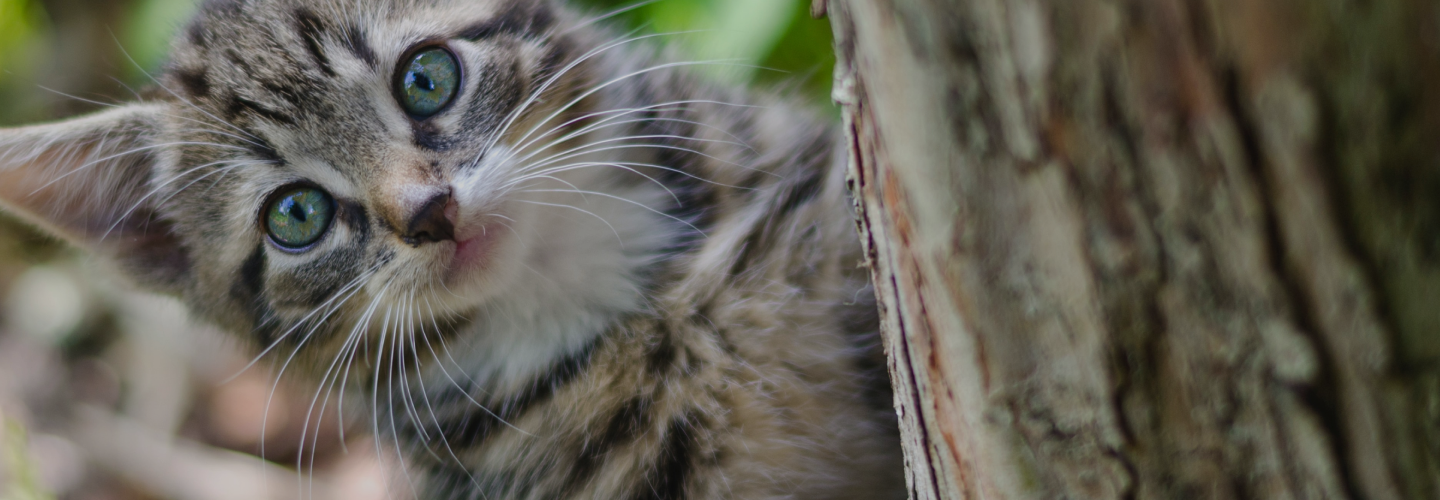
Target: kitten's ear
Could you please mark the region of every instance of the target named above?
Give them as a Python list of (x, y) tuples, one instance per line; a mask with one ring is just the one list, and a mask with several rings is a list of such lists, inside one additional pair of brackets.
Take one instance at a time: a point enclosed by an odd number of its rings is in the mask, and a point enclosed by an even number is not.
[(130, 276), (146, 286), (166, 292), (181, 292), (191, 263), (170, 222), (162, 218), (158, 209), (162, 196), (153, 195), (161, 145), (158, 141), (165, 104), (135, 104), (57, 123), (13, 129), (0, 129), (0, 204), (9, 211), (72, 243), (114, 259)]

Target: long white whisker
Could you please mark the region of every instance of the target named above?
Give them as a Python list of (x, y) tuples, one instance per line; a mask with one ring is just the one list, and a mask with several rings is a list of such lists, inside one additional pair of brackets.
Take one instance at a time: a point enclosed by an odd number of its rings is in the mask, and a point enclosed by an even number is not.
[(681, 67), (707, 65), (731, 64), (739, 59), (732, 59), (728, 60), (692, 61), (660, 64), (632, 72), (612, 79), (596, 86), (582, 93), (540, 121), (523, 136), (514, 142), (523, 143), (527, 140), (537, 131), (540, 126), (553, 120), (560, 114), (574, 106), (590, 96), (614, 84), (652, 72)]
[[(312, 400), (307, 410), (300, 438), (301, 445), (297, 457), (297, 469), (304, 473), (304, 453), (309, 424), (315, 415), (316, 403), (322, 390), (325, 394), (324, 399), (319, 406), (317, 428), (314, 434), (310, 457), (310, 476), (313, 496), (314, 471), (316, 454), (319, 444), (320, 430), (331, 393), (341, 375), (337, 370), (342, 359), (346, 358), (347, 350), (354, 352), (353, 345), (358, 344), (360, 337), (353, 331), (346, 337), (335, 357), (325, 371), (319, 384), (316, 395)], [(343, 306), (346, 301), (356, 293), (351, 292), (346, 299), (337, 304), (336, 309)], [(368, 278), (368, 274), (363, 276), (352, 282), (358, 282)], [(341, 386), (342, 397), (345, 388)], [(323, 323), (323, 318), (316, 326)], [(341, 437), (343, 444), (343, 431)]]
[(594, 191), (580, 191), (556, 189), (532, 189), (521, 192), (553, 193), (568, 192), (574, 192), (578, 194), (587, 194), (599, 196), (631, 204), (685, 225), (702, 235), (707, 234), (689, 222), (630, 199), (606, 193)]
[(296, 330), (305, 325), (308, 320), (332, 303), (337, 300), (349, 290), (353, 288), (357, 291), (359, 286), (379, 268), (381, 264), (377, 264), (369, 269), (340, 289), (329, 299), (315, 308), (310, 313), (303, 317), (293, 326), (273, 341), (248, 363), (234, 374), (221, 382), (222, 385), (234, 380), (256, 364), (285, 338)]
[[(118, 108), (126, 105), (122, 103), (108, 103), (84, 98), (42, 85), (37, 85), (38, 88), (75, 101), (108, 108)], [(193, 131), (213, 134), (231, 138), (257, 146), (263, 145), (241, 136), (213, 129), (205, 128)], [(171, 113), (165, 113), (162, 115), (172, 119), (208, 126), (216, 124)], [(137, 100), (141, 99), (139, 94), (131, 90)], [(112, 77), (111, 79), (124, 86), (122, 81)]]
[(586, 20), (556, 34), (555, 36), (562, 36), (569, 33), (592, 25), (640, 8), (656, 3), (661, 0), (644, 0), (632, 4), (615, 9), (605, 14), (593, 17)]
[[(529, 165), (525, 168), (533, 168), (550, 164), (559, 161), (563, 161), (588, 154), (611, 150), (602, 148), (598, 149), (591, 149), (608, 144), (619, 143), (623, 146), (647, 146), (659, 149), (673, 149), (700, 155), (724, 163), (743, 168), (747, 168), (731, 162), (725, 161), (692, 149), (664, 144), (652, 144), (648, 143), (634, 144), (627, 144), (623, 141), (649, 139), (669, 139), (707, 143), (713, 143), (735, 145), (739, 144), (726, 141), (702, 139), (684, 136), (659, 134), (652, 135), (635, 135), (616, 137), (591, 142), (552, 155)], [(528, 154), (524, 157), (516, 161), (523, 163), (541, 152), (537, 151)]]
[[(418, 353), (407, 351), (407, 342), (413, 343), (414, 333), (413, 308), (415, 291), (411, 291), (401, 304), (401, 314), (397, 319), (397, 337), (401, 340), (398, 345), (400, 356), (399, 370), (401, 381), (401, 398), (412, 421), (419, 423), (417, 427), (421, 441), (429, 449), (430, 438), (423, 424), (414, 401), (414, 395), (410, 389), (409, 377), (406, 365), (406, 359), (413, 358), (416, 366), (417, 378), (422, 378), (418, 372), (420, 370)], [(400, 319), (404, 320), (403, 324), (398, 323)], [(403, 334), (403, 338), (398, 337)]]
[[(429, 396), (429, 392), (423, 377), (418, 377), (421, 392), (426, 407), (435, 426), (437, 436), (451, 459), (467, 476), (477, 492), (481, 492), (482, 498), (489, 498), (482, 490), (478, 482), (455, 452), (447, 437)], [(426, 344), (438, 367), (445, 373), (444, 367), (435, 352), (426, 334), (424, 321), (417, 321), (418, 325), (419, 335)], [(418, 353), (418, 346), (412, 334), (411, 341), (411, 349)], [(456, 388), (466, 393), (457, 383)], [(433, 321), (433, 309), (430, 313)], [(419, 312), (417, 303), (416, 314)], [(437, 331), (436, 336), (442, 333)], [(420, 369), (417, 362), (417, 371)], [(449, 378), (448, 372), (445, 377)]]
[(576, 207), (568, 205), (547, 203), (530, 200), (516, 199), (515, 201), (523, 203), (560, 208), (567, 208), (584, 213), (596, 218), (609, 227), (612, 231), (623, 248), (624, 246), (623, 239), (616, 228), (606, 219), (592, 212)]
[(227, 172), (233, 169), (258, 164), (252, 161), (238, 160), (227, 160), (214, 162), (198, 166), (180, 174), (160, 184), (144, 195), (128, 209), (118, 217), (116, 221), (101, 235), (100, 239), (103, 240), (151, 198), (161, 192), (171, 184), (183, 180), (185, 176), (204, 168), (224, 164), (229, 164), (224, 167), (202, 175), (183, 186), (157, 204), (162, 205), (177, 195), (196, 183), (218, 173)]
[[(391, 434), (400, 468), (412, 490), (413, 498), (420, 498), (413, 478), (406, 463), (400, 441), (395, 412), (395, 386), (396, 364), (401, 355), (399, 351), (400, 330), (397, 328), (392, 336), (390, 348), (392, 352), (389, 367), (386, 372), (387, 380), (387, 395), (386, 406), (388, 410)], [(390, 311), (387, 311), (386, 328), (389, 328)], [(396, 316), (396, 327), (400, 317)], [(402, 400), (401, 405), (405, 405)]]
[[(363, 341), (363, 336), (368, 332), (370, 323), (380, 303), (386, 295), (393, 281), (386, 284), (366, 309), (361, 318), (352, 329), (351, 336), (361, 336), (362, 340), (357, 342), (354, 351), (358, 352), (360, 347), (365, 347), (367, 360), (369, 359), (369, 343)], [(336, 407), (340, 409), (341, 433), (343, 443), (343, 425), (344, 397), (346, 392), (342, 390)], [(347, 365), (341, 383), (341, 387), (348, 387), (348, 379), (350, 366)], [(377, 358), (377, 377), (376, 382), (378, 385), (378, 366), (381, 360)], [(374, 435), (378, 445), (379, 434)], [(352, 353), (351, 365), (356, 354)], [(384, 352), (377, 352), (378, 356)]]
[[(642, 175), (632, 167), (652, 168), (673, 173), (715, 186), (724, 187), (744, 191), (749, 191), (755, 189), (716, 182), (682, 170), (648, 163), (615, 161), (611, 162), (596, 161), (598, 162), (583, 162), (571, 163), (547, 168), (516, 179), (516, 183), (522, 182), (535, 175), (552, 175), (572, 170), (607, 166), (619, 168)], [(659, 182), (648, 176), (644, 176), (652, 181)]]
[[(714, 126), (694, 121), (664, 117), (653, 117), (627, 120), (616, 122), (614, 120), (637, 113), (661, 111), (677, 111), (686, 109), (687, 104), (709, 104), (748, 108), (760, 108), (757, 106), (736, 104), (710, 100), (681, 100), (654, 104), (636, 108), (624, 108), (588, 113), (555, 126), (545, 132), (514, 147), (516, 151), (527, 149), (535, 143), (564, 129), (569, 126), (590, 119), (607, 115), (612, 115), (581, 128), (551, 142), (538, 150), (544, 150), (584, 134), (600, 129), (627, 124), (662, 121), (686, 123), (719, 131), (740, 142), (740, 139), (727, 131)], [(743, 146), (754, 151), (749, 146)]]
[[(631, 37), (637, 30), (625, 35), (629, 38), (603, 45), (584, 54), (568, 64), (551, 77), (544, 83), (510, 114), (502, 125), (476, 158), (476, 162), (495, 146), (498, 141), (508, 133), (511, 126), (558, 81), (570, 71), (594, 57), (627, 44), (658, 37), (679, 35), (692, 32), (682, 32), (653, 34)], [(574, 103), (564, 106), (560, 111), (567, 109)], [(548, 118), (540, 124), (548, 122)]]
[[(284, 374), (290, 363), (304, 346), (320, 323), (317, 323), (316, 328), (312, 328), (310, 332), (300, 341), (292, 351), (292, 352), (283, 363), (279, 371), (276, 375), (268, 396), (266, 402), (262, 415), (268, 416), (278, 386)], [(261, 428), (261, 436), (260, 455), (264, 457), (265, 444), (264, 437), (267, 425), (266, 419), (262, 419)], [(264, 356), (264, 351), (254, 360), (246, 368), (242, 369), (240, 373), (242, 373)], [(282, 337), (271, 344), (271, 348), (278, 345)], [(325, 314), (326, 319), (338, 307), (336, 308), (332, 308), (330, 313)], [(297, 322), (297, 327), (304, 324), (304, 318), (299, 322)], [(338, 294), (330, 300), (333, 300), (341, 295)], [(320, 309), (318, 307), (312, 314)], [(361, 281), (358, 277), (356, 282)], [(270, 349), (270, 348), (266, 348), (267, 353)], [(235, 375), (238, 376), (239, 372)], [(348, 300), (348, 297), (344, 300)], [(323, 303), (321, 307), (324, 307)], [(306, 316), (308, 319), (309, 315)]]
[[(381, 377), (381, 369), (384, 363), (384, 347), (388, 330), (388, 324), (391, 312), (388, 306), (382, 323), (380, 339), (376, 349), (375, 370), (372, 381), (371, 416), (373, 430), (372, 437), (375, 442), (377, 460), (383, 469), (384, 465), (383, 435), (380, 428), (379, 399), (379, 389)], [(387, 478), (386, 483), (386, 491), (392, 491)]]
[(202, 109), (201, 108), (163, 84), (160, 80), (156, 78), (143, 68), (129, 53), (119, 41), (115, 39), (117, 45), (125, 56), (133, 66), (159, 87), (183, 103), (204, 115), (214, 120), (219, 124), (227, 126), (246, 136), (250, 137), (256, 140), (263, 141), (263, 139), (259, 138), (245, 130)]
[[(506, 426), (524, 435), (534, 437), (530, 433), (513, 425), (473, 398), (469, 391), (462, 387), (444, 367), (444, 363), (436, 363), (446, 377), (461, 393), (470, 403)], [(446, 357), (469, 382), (472, 387), (480, 388), (479, 384), (465, 373), (463, 368), (453, 357), (444, 341), (444, 337), (440, 332), (440, 327), (435, 317), (434, 310), (428, 298), (425, 298), (432, 326), (436, 329), (436, 337), (439, 342)], [(438, 361), (439, 357), (434, 350), (427, 337), (423, 337), (431, 353)]]
[(31, 196), (71, 176), (79, 173), (83, 170), (98, 164), (114, 159), (141, 152), (174, 146), (193, 145), (201, 145), (227, 149), (244, 150), (240, 147), (214, 143), (196, 142), (171, 142), (167, 143), (148, 145), (139, 147), (93, 160), (89, 162), (76, 167), (38, 187), (29, 194)]

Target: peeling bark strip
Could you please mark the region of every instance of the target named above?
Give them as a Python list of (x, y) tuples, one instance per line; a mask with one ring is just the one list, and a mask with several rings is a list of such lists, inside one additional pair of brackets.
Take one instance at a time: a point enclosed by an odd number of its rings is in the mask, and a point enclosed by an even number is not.
[(904, 436), (912, 499), (1440, 499), (1440, 37), (1440, 3), (1427, 0), (904, 0), (816, 0), (813, 12), (831, 16), (839, 59), (834, 97), (843, 106), (851, 143), (850, 183), (876, 284)]

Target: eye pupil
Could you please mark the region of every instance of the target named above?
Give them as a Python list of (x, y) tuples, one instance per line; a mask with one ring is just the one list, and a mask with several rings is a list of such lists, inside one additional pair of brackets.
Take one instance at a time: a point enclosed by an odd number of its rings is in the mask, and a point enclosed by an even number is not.
[(416, 86), (425, 91), (435, 91), (435, 83), (423, 74), (414, 74), (414, 79)]
[(297, 204), (292, 203), (289, 212), (290, 216), (295, 219), (299, 222), (303, 224), (307, 221), (307, 215), (304, 209)]
[(442, 110), (452, 101), (460, 86), (460, 72), (459, 65), (454, 56), (446, 49), (439, 47), (429, 47), (414, 53), (406, 61), (395, 88), (396, 98), (404, 110), (414, 118), (423, 119), (434, 115)]

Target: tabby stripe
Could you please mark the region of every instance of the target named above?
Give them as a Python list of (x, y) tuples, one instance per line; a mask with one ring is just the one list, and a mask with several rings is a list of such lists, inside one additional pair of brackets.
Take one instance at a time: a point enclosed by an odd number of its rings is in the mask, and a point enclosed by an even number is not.
[(347, 199), (336, 199), (336, 204), (340, 208), (338, 218), (344, 222), (351, 230), (356, 232), (358, 235), (356, 244), (362, 247), (367, 243), (370, 233), (370, 223), (366, 209), (363, 204)]
[(695, 426), (697, 418), (687, 413), (673, 420), (666, 431), (664, 443), (652, 469), (633, 498), (637, 500), (681, 500), (686, 497), (685, 490), (686, 483), (694, 471), (694, 455), (699, 444)]
[(653, 418), (651, 411), (654, 402), (647, 396), (638, 396), (629, 400), (612, 415), (599, 435), (582, 443), (580, 451), (570, 470), (570, 474), (560, 492), (553, 497), (568, 498), (572, 496), (589, 481), (600, 468), (604, 459), (610, 455), (614, 449), (630, 442), (650, 428)]
[(266, 141), (260, 138), (258, 133), (248, 131), (244, 131), (245, 135), (252, 138), (247, 145), (248, 149), (258, 158), (270, 165), (277, 166), (283, 165), (284, 161), (277, 150)]
[(319, 17), (307, 9), (301, 8), (295, 10), (296, 24), (296, 30), (302, 39), (307, 50), (320, 68), (325, 74), (332, 77), (336, 76), (329, 59), (323, 52), (320, 36), (325, 29)]
[(445, 137), (438, 125), (431, 121), (411, 121), (412, 129), (413, 142), (416, 146), (433, 151), (444, 151), (451, 147), (452, 142)]
[[(467, 407), (464, 416), (441, 424), (441, 431), (451, 445), (466, 446), (480, 446), (489, 438), (496, 427), (517, 419), (534, 407), (549, 400), (556, 391), (578, 378), (589, 364), (598, 342), (593, 342), (581, 350), (568, 356), (531, 381), (526, 388), (499, 401), (497, 406), (489, 404), (491, 412), (477, 411)], [(462, 397), (445, 399), (469, 401)]]
[(181, 86), (190, 97), (195, 98), (204, 98), (209, 96), (211, 88), (208, 78), (208, 71), (204, 68), (192, 69), (179, 70), (174, 73)]
[(536, 77), (532, 81), (532, 85), (537, 87), (531, 91), (538, 90), (538, 86), (552, 79), (562, 68), (574, 59), (575, 48), (571, 40), (564, 38), (551, 40), (547, 48), (545, 55), (541, 57)]
[(295, 125), (296, 121), (288, 115), (268, 108), (251, 100), (237, 96), (233, 96), (226, 108), (226, 113), (229, 119), (233, 120), (245, 112), (249, 112), (272, 121), (288, 125)]
[[(688, 150), (696, 150), (697, 146), (680, 140), (668, 139), (664, 140), (650, 139), (669, 147), (654, 149), (657, 165), (669, 168), (659, 175), (658, 180), (673, 192), (680, 201), (666, 211), (667, 215), (685, 221), (702, 232), (707, 232), (714, 224), (717, 214), (707, 208), (715, 206), (718, 195), (713, 184), (703, 181), (706, 177), (703, 172), (694, 172), (696, 166), (702, 164), (702, 157)], [(687, 123), (655, 120), (645, 122), (641, 128), (641, 135), (688, 137), (695, 135), (695, 126)], [(667, 253), (680, 254), (692, 249), (705, 236), (688, 232), (674, 242), (673, 247), (666, 249)], [(683, 111), (675, 112), (675, 116), (668, 116), (653, 110), (650, 115), (655, 118), (676, 118), (690, 121), (703, 122), (704, 118), (685, 116)]]
[(523, 487), (519, 472), (513, 469), (501, 469), (493, 468), (471, 471), (452, 461), (443, 463), (432, 465), (426, 468), (426, 476), (420, 498), (427, 500), (484, 500), (504, 498), (514, 498), (518, 495), (505, 495)]
[(787, 218), (794, 213), (797, 209), (813, 200), (821, 190), (825, 176), (823, 170), (816, 168), (805, 168), (801, 174), (800, 178), (790, 182), (773, 215), (770, 220), (781, 220)]
[(777, 237), (776, 231), (788, 227), (786, 223), (799, 208), (813, 201), (823, 189), (831, 150), (829, 140), (824, 136), (817, 136), (807, 143), (796, 158), (807, 159), (810, 163), (800, 165), (797, 170), (798, 179), (787, 181), (778, 197), (772, 200), (767, 210), (771, 213), (748, 234), (741, 244), (741, 248), (729, 271), (731, 278), (739, 277), (755, 263), (757, 249), (770, 248)]
[(505, 35), (527, 38), (535, 38), (554, 25), (555, 20), (553, 14), (543, 5), (532, 6), (533, 2), (520, 1), (511, 3), (492, 18), (463, 28), (456, 37), (474, 41), (485, 40)]
[(369, 45), (367, 36), (361, 28), (355, 25), (352, 25), (344, 31), (342, 40), (346, 48), (356, 57), (373, 69), (378, 70), (378, 57)]
[(232, 284), (230, 292), (232, 298), (243, 304), (252, 314), (253, 333), (264, 347), (274, 343), (277, 326), (273, 323), (269, 308), (263, 298), (267, 261), (263, 242), (261, 242), (242, 264), (238, 272), (237, 280)]

